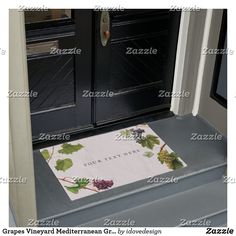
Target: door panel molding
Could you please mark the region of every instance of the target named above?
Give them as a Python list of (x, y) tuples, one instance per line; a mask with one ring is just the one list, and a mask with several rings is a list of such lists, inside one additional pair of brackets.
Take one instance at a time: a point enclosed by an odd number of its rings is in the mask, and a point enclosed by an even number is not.
[[(41, 55), (28, 56), (29, 79), (30, 90), (35, 90), (39, 93), (37, 98), (31, 98), (31, 113), (33, 140), (38, 140), (40, 133), (56, 133), (69, 131), (74, 129), (90, 127), (92, 123), (92, 98), (83, 96), (83, 90), (91, 91), (92, 77), (92, 10), (84, 9), (78, 10), (73, 10), (74, 19), (67, 29), (63, 26), (55, 26), (50, 29), (43, 29), (27, 31), (28, 38), (27, 43), (28, 45), (51, 42), (56, 40), (59, 49), (77, 49), (82, 52), (79, 54), (71, 54), (65, 55), (45, 53)], [(58, 28), (63, 31), (58, 32)]]

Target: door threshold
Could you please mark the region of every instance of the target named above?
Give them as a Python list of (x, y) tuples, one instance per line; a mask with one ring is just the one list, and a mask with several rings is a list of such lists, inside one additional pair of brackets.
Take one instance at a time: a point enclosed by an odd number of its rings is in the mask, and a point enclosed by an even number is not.
[(35, 150), (55, 145), (66, 142), (67, 141), (71, 141), (83, 138), (108, 132), (115, 130), (120, 129), (139, 124), (144, 123), (155, 121), (166, 118), (174, 116), (173, 112), (169, 110), (165, 110), (161, 111), (148, 113), (144, 115), (141, 115), (130, 118), (120, 120), (102, 124), (98, 126), (88, 126), (71, 130), (64, 130), (57, 133), (58, 134), (62, 133), (70, 136), (70, 139), (65, 141), (66, 140), (44, 140), (34, 139), (33, 137), (33, 150)]

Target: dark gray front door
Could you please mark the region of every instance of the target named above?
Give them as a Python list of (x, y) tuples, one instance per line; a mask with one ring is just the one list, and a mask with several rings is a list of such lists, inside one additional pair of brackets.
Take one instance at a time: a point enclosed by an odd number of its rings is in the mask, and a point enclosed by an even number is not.
[[(164, 90), (168, 92), (172, 91), (172, 85), (174, 73), (175, 56), (177, 44), (180, 16), (180, 12), (170, 12), (168, 9), (162, 10), (149, 9), (151, 10), (129, 10), (108, 12), (109, 16), (104, 18), (103, 12), (96, 13), (95, 18), (95, 35), (96, 39), (95, 50), (96, 59), (95, 60), (95, 91), (112, 91), (114, 96), (110, 97), (102, 97), (96, 98), (95, 105), (96, 123), (99, 124), (130, 117), (145, 113), (170, 107), (171, 98), (167, 97), (159, 96), (159, 91)], [(104, 45), (101, 39), (102, 33), (108, 38), (107, 43)], [(105, 26), (109, 20), (109, 29)], [(103, 28), (103, 21), (105, 25)]]

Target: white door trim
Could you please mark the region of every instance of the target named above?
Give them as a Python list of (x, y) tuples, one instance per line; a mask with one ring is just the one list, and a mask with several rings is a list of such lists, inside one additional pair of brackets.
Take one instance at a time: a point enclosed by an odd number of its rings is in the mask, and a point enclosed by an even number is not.
[(213, 11), (212, 9), (208, 9), (207, 12), (206, 17), (204, 30), (203, 39), (201, 50), (200, 62), (199, 64), (198, 71), (197, 82), (195, 91), (195, 95), (192, 113), (195, 117), (199, 112), (200, 101), (202, 88), (204, 69), (205, 69), (206, 57), (207, 56), (202, 53), (205, 47), (206, 48), (207, 48), (209, 39), (211, 26), (212, 16)]

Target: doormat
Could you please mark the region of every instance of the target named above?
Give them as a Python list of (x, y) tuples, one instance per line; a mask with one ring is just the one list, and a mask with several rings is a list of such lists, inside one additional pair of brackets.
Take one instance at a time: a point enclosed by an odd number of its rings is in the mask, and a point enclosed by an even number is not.
[(127, 128), (70, 142), (42, 149), (40, 149), (42, 156), (48, 164), (52, 171), (71, 200), (76, 200), (94, 194), (144, 179), (156, 176), (178, 169), (182, 168), (187, 166), (175, 152), (146, 124), (138, 125)]

